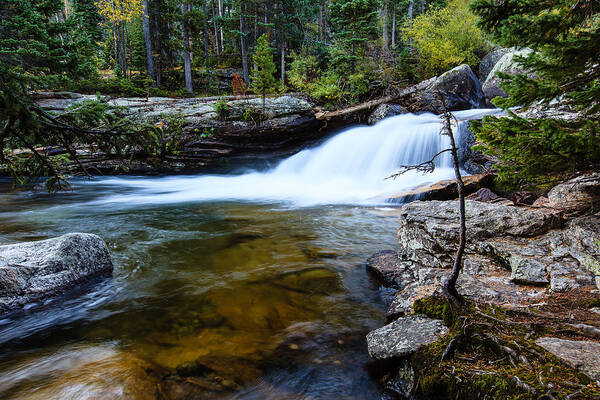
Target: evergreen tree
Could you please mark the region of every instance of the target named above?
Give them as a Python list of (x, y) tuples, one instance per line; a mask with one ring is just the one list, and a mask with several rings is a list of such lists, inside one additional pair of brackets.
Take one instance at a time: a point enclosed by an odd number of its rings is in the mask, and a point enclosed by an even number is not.
[(350, 51), (352, 57), (355, 57), (358, 50), (364, 49), (368, 41), (377, 37), (378, 33), (378, 0), (332, 0), (330, 7), (330, 19), (334, 29), (334, 34), (339, 44), (346, 50)]
[(528, 47), (535, 51), (518, 60), (528, 72), (511, 77), (504, 75), (503, 89), (510, 95), (507, 99), (495, 98), (495, 104), (505, 108), (513, 107), (550, 106), (553, 102), (579, 113), (576, 119), (547, 118), (523, 118), (511, 113), (509, 117), (488, 117), (480, 124), (474, 125), (478, 138), (484, 143), (484, 150), (500, 159), (499, 171), (501, 180), (515, 186), (522, 186), (529, 182), (540, 185), (550, 183), (560, 174), (591, 167), (600, 162), (600, 142), (596, 139), (600, 133), (600, 63), (600, 16), (597, 1), (583, 1), (561, 0), (546, 2), (527, 0), (515, 0), (499, 2), (492, 0), (475, 0), (471, 7), (481, 18), (480, 25), (491, 34), (496, 42), (505, 46)]
[(262, 98), (263, 110), (265, 105), (266, 92), (272, 90), (275, 86), (276, 81), (275, 79), (276, 67), (273, 60), (273, 56), (265, 33), (259, 37), (253, 58), (254, 68), (251, 76), (252, 86), (257, 92), (261, 93)]

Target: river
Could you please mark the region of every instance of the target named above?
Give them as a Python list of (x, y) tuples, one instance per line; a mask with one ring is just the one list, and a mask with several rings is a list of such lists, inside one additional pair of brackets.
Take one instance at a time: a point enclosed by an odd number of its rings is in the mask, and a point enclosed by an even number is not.
[[(433, 175), (408, 174), (397, 180), (384, 180), (400, 166), (424, 161), (448, 145), (448, 138), (439, 136), (440, 121), (432, 114), (392, 117), (373, 127), (357, 127), (342, 132), (316, 148), (300, 152), (266, 172), (248, 171), (234, 175), (143, 177), (109, 177), (73, 181), (72, 191), (51, 195), (24, 188), (13, 191), (7, 181), (0, 183), (0, 244), (49, 238), (73, 231), (99, 234), (108, 244), (115, 267), (112, 278), (16, 316), (0, 319), (0, 399), (39, 399), (154, 398), (157, 380), (155, 370), (184, 372), (194, 365), (204, 365), (227, 379), (218, 383), (219, 391), (209, 391), (214, 398), (251, 399), (378, 398), (382, 391), (367, 353), (364, 334), (385, 322), (384, 298), (391, 294), (366, 275), (364, 260), (375, 251), (395, 248), (397, 219), (394, 208), (384, 203), (385, 194), (401, 191), (421, 183), (453, 177), (448, 158), (444, 155)], [(459, 119), (469, 119), (475, 112), (456, 113)]]

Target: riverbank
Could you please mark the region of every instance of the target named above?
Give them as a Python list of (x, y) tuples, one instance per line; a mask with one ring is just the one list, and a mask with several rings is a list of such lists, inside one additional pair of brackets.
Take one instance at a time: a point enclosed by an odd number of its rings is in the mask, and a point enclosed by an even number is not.
[[(180, 99), (155, 97), (141, 98), (115, 98), (66, 92), (42, 92), (35, 95), (37, 105), (47, 112), (62, 114), (87, 101), (102, 101), (119, 112), (119, 117), (135, 124), (147, 124), (146, 132), (154, 132), (146, 139), (155, 142), (152, 146), (128, 145), (127, 141), (113, 146), (111, 150), (80, 144), (69, 150), (58, 146), (37, 149), (42, 154), (64, 157), (61, 169), (66, 174), (114, 175), (123, 174), (143, 175), (227, 171), (252, 168), (263, 169), (282, 159), (314, 145), (340, 130), (356, 124), (374, 124), (385, 118), (406, 113), (440, 113), (442, 109), (438, 94), (443, 94), (448, 109), (454, 111), (485, 107), (485, 99), (480, 81), (468, 65), (462, 65), (439, 76), (406, 88), (393, 95), (347, 109), (325, 112), (305, 99), (288, 95), (267, 98), (264, 105), (258, 97), (236, 98), (202, 98)], [(30, 150), (22, 149), (15, 152), (25, 156)], [(152, 155), (142, 146), (155, 149)]]
[[(467, 202), (467, 254), (457, 288), (466, 301), (461, 307), (446, 302), (439, 290), (457, 247), (458, 207), (456, 202), (416, 202), (405, 205), (397, 213), (400, 218), (398, 251), (381, 252), (370, 258), (366, 265), (384, 285), (396, 292), (389, 302), (387, 314), (389, 325), (371, 332), (367, 337), (371, 356), (386, 363), (388, 372), (383, 382), (390, 392), (402, 398), (438, 399), (447, 398), (475, 399), (482, 398), (550, 398), (589, 399), (600, 395), (599, 379), (600, 317), (598, 313), (599, 283), (597, 236), (600, 229), (599, 201), (600, 175), (591, 173), (560, 184), (528, 206), (518, 206), (497, 196), (480, 195)], [(423, 318), (415, 322), (414, 318), (420, 314)]]

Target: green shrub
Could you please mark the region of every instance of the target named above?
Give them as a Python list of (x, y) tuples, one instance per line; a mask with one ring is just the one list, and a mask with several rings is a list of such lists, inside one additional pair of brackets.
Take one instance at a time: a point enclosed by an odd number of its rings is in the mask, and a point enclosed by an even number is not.
[(312, 82), (320, 77), (320, 73), (319, 64), (315, 56), (293, 53), (292, 54), (292, 59), (293, 59), (288, 72), (288, 82), (297, 90), (305, 92), (309, 90)]
[(219, 120), (224, 121), (228, 118), (229, 114), (229, 106), (226, 99), (221, 99), (217, 101), (213, 107), (216, 113)]
[(410, 41), (419, 59), (418, 65), (419, 73), (419, 78), (423, 79), (437, 75), (464, 63), (474, 66), (478, 64), (482, 56), (489, 50), (489, 46), (482, 31), (477, 25), (477, 17), (468, 9), (469, 0), (453, 0), (444, 8), (433, 8), (427, 12), (416, 17), (412, 22), (407, 23), (403, 28), (404, 40)]

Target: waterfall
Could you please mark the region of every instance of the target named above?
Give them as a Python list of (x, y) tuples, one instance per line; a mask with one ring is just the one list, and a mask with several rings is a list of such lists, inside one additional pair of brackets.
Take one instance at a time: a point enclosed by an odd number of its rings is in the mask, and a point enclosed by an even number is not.
[[(386, 179), (404, 165), (413, 165), (429, 160), (437, 153), (450, 147), (449, 137), (440, 134), (441, 126), (440, 117), (432, 114), (406, 114), (385, 119), (373, 126), (361, 126), (350, 128), (336, 135), (317, 147), (304, 150), (284, 160), (268, 172), (252, 172), (241, 175), (224, 176), (220, 175), (178, 176), (154, 178), (112, 178), (96, 180), (86, 184), (99, 185), (115, 185), (130, 189), (122, 193), (100, 199), (95, 203), (157, 204), (202, 201), (225, 201), (284, 202), (299, 206), (307, 206), (325, 204), (371, 204), (382, 203), (387, 195), (406, 191), (420, 185), (454, 177), (451, 155), (446, 152), (437, 158), (435, 172), (425, 175), (416, 171), (410, 171), (396, 179)], [(457, 143), (469, 142), (463, 137), (468, 131), (467, 121), (498, 112), (497, 110), (468, 110), (454, 113), (459, 125), (454, 131)]]

